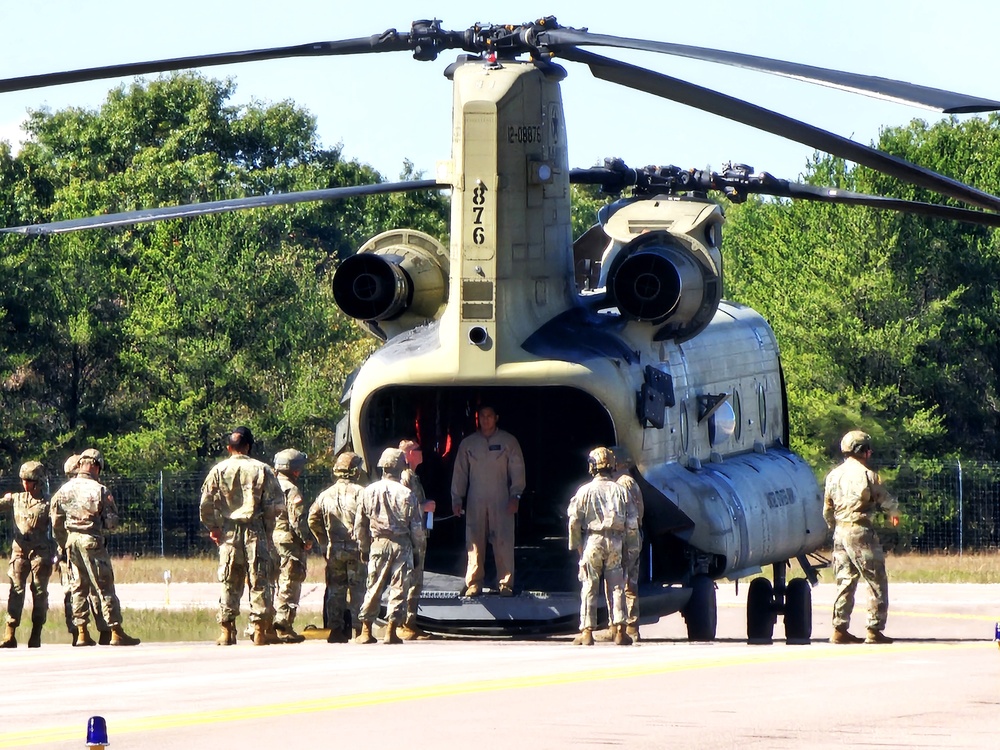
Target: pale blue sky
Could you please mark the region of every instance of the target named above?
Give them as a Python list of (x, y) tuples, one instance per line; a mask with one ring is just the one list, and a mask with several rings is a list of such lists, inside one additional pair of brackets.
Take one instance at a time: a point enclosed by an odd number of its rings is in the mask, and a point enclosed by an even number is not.
[[(368, 3), (327, 0), (172, 0), (168, 4), (128, 0), (39, 0), (6, 5), (0, 13), (5, 35), (0, 54), (0, 78), (115, 63), (367, 36), (394, 27), (404, 31), (415, 18), (440, 17), (446, 29), (465, 29), (475, 22), (516, 23), (554, 14), (561, 24), (603, 33), (726, 49), (904, 80), (1000, 100), (993, 39), (1000, 24), (1000, 4), (993, 0), (786, 0), (613, 2), (588, 0), (477, 2), (449, 0), (384, 0)], [(436, 160), (449, 157), (451, 92), (442, 70), (458, 53), (447, 53), (435, 62), (416, 62), (405, 53), (265, 62), (206, 70), (211, 76), (236, 78), (238, 101), (291, 99), (317, 116), (320, 136), (328, 147), (342, 142), (346, 155), (372, 164), (388, 178), (395, 178), (407, 157), (430, 177)], [(589, 166), (608, 156), (619, 156), (635, 167), (650, 163), (716, 168), (728, 160), (743, 162), (781, 177), (796, 178), (813, 150), (692, 109), (594, 80), (587, 69), (568, 62), (569, 76), (563, 86), (572, 166)], [(629, 60), (737, 96), (868, 144), (882, 126), (904, 124), (914, 117), (935, 120), (938, 114), (766, 75), (659, 55), (633, 54)], [(97, 107), (115, 82), (107, 81), (0, 95), (0, 138), (15, 139), (27, 108)], [(615, 50), (594, 50), (615, 57)]]

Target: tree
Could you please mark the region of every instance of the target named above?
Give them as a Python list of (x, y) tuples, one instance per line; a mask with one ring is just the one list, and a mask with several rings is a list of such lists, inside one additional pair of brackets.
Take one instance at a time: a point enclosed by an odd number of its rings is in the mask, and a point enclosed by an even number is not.
[[(371, 347), (334, 305), (330, 281), (338, 262), (391, 220), (442, 236), (448, 210), (442, 195), (419, 196), (400, 195), (295, 206), (34, 239), (0, 239), (0, 264), (17, 280), (2, 291), (2, 326), (23, 335), (5, 338), (0, 354), (0, 402), (7, 423), (0, 461), (12, 467), (21, 456), (62, 454), (96, 441), (119, 469), (188, 468), (218, 453), (222, 433), (236, 423), (251, 423), (270, 448), (294, 445), (314, 455), (328, 449), (340, 414), (339, 391), (344, 379)], [(313, 117), (290, 102), (230, 106), (234, 83), (181, 74), (114, 89), (99, 110), (35, 111), (26, 124), (31, 137), (17, 156), (0, 147), (0, 192), (7, 224), (37, 222), (146, 207), (381, 181), (379, 173), (318, 144)]]

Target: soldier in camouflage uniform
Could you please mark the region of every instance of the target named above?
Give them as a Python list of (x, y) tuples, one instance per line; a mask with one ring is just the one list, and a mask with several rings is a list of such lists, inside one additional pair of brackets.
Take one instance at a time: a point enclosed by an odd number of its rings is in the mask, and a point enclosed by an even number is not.
[[(354, 523), (363, 487), (357, 481), (360, 472), (361, 458), (352, 452), (345, 452), (338, 457), (334, 466), (335, 483), (320, 493), (309, 510), (308, 525), (324, 552), (326, 559), (326, 589), (324, 599), (324, 623), (330, 631), (327, 641), (333, 643), (349, 642), (351, 636), (349, 632), (359, 620), (360, 607), (365, 593), (365, 569), (362, 564), (357, 542), (354, 537)], [(350, 623), (346, 622), (345, 614), (350, 611)]]
[(899, 522), (897, 502), (885, 489), (877, 472), (868, 467), (872, 452), (870, 435), (861, 431), (851, 431), (843, 437), (840, 448), (846, 459), (828, 474), (825, 485), (824, 502), (824, 518), (833, 531), (833, 561), (837, 590), (833, 611), (834, 631), (830, 641), (837, 644), (860, 643), (861, 639), (851, 634), (848, 629), (858, 583), (862, 578), (870, 589), (871, 594), (865, 643), (886, 644), (893, 641), (882, 633), (887, 620), (888, 598), (884, 552), (873, 526), (873, 516), (880, 510), (886, 513), (894, 526)]
[(16, 633), (22, 614), (26, 590), (29, 580), (32, 594), (32, 628), (28, 643), (29, 648), (40, 647), (41, 632), (47, 617), (48, 603), (47, 585), (52, 572), (55, 546), (49, 535), (49, 503), (43, 494), (41, 485), (45, 477), (45, 468), (39, 461), (28, 461), (20, 467), (19, 474), (24, 492), (6, 493), (0, 500), (0, 513), (10, 508), (12, 512), (14, 536), (8, 574), (10, 585), (7, 607), (6, 629), (0, 648), (13, 648), (17, 646)]
[[(64, 558), (59, 566), (60, 582), (64, 592), (64, 615), (68, 633), (71, 635), (73, 645), (77, 645), (78, 631), (73, 619), (72, 588), (73, 590), (72, 568)], [(92, 590), (88, 598), (91, 616), (98, 631), (98, 645), (110, 645), (112, 636), (111, 630), (104, 618), (99, 596)], [(64, 462), (64, 473), (68, 479), (76, 476), (79, 468), (80, 454), (73, 454)]]
[(105, 544), (105, 532), (114, 530), (118, 524), (118, 512), (113, 496), (98, 480), (105, 464), (102, 454), (97, 449), (86, 449), (80, 455), (77, 476), (66, 482), (53, 496), (51, 504), (51, 517), (53, 533), (71, 568), (71, 579), (74, 623), (78, 631), (74, 646), (96, 646), (88, 631), (90, 612), (90, 596), (97, 594), (104, 617), (111, 631), (111, 646), (130, 646), (139, 644), (139, 640), (128, 635), (123, 631), (120, 603), (115, 591), (112, 563)]
[(273, 628), (274, 596), (269, 538), (284, 503), (284, 496), (272, 467), (249, 456), (254, 441), (252, 433), (248, 427), (238, 427), (229, 436), (227, 448), (229, 456), (211, 469), (202, 486), (199, 517), (209, 532), (209, 536), (219, 547), (219, 579), (223, 589), (218, 617), (221, 630), (217, 645), (234, 645), (236, 641), (235, 619), (239, 615), (241, 598), (248, 576), (250, 592), (250, 620), (254, 628), (253, 645), (266, 645), (272, 642), (267, 631)]
[(420, 478), (416, 473), (417, 467), (422, 463), (423, 457), (419, 444), (412, 440), (402, 440), (398, 447), (404, 454), (407, 466), (400, 478), (401, 483), (413, 491), (416, 496), (420, 510), (421, 528), (426, 530), (415, 544), (413, 552), (414, 560), (413, 574), (407, 600), (405, 621), (399, 633), (402, 640), (412, 640), (418, 638), (428, 638), (431, 636), (416, 624), (419, 601), (423, 586), (423, 580), (427, 542), (427, 535), (425, 522), (426, 514), (435, 512), (436, 502), (426, 498)]
[[(616, 460), (617, 482), (625, 488), (630, 512), (634, 509), (636, 517), (636, 524), (634, 528), (626, 528), (623, 544), (622, 559), (624, 582), (624, 590), (626, 634), (636, 642), (640, 638), (638, 629), (639, 615), (638, 588), (640, 557), (643, 543), (642, 528), (644, 513), (644, 504), (640, 487), (628, 471), (633, 463), (625, 448), (617, 446), (612, 449)], [(609, 612), (612, 606), (610, 591), (607, 591)]]
[(624, 628), (624, 582), (622, 568), (622, 546), (626, 531), (634, 533), (637, 523), (636, 509), (628, 504), (626, 489), (612, 479), (616, 465), (613, 453), (608, 448), (598, 447), (588, 455), (588, 467), (593, 479), (579, 488), (569, 504), (569, 548), (580, 553), (579, 578), (582, 584), (580, 634), (574, 641), (574, 645), (594, 645), (592, 631), (596, 625), (596, 615), (602, 575), (611, 589), (612, 605), (609, 615), (614, 642), (618, 645), (630, 645), (632, 641)]
[(301, 595), (301, 589), (307, 573), (307, 553), (312, 547), (312, 540), (307, 521), (307, 509), (297, 483), (307, 459), (306, 454), (294, 449), (286, 449), (275, 454), (274, 466), (284, 497), (284, 508), (277, 517), (272, 538), (280, 559), (280, 572), (276, 594), (274, 626), (278, 640), (284, 643), (298, 643), (304, 641), (305, 637), (294, 632), (293, 625)]
[(363, 561), (368, 558), (367, 591), (359, 614), (363, 629), (354, 642), (364, 644), (376, 642), (371, 632), (371, 626), (379, 611), (383, 592), (388, 585), (389, 595), (386, 618), (388, 622), (384, 643), (403, 643), (396, 632), (405, 617), (406, 595), (412, 574), (413, 560), (413, 548), (423, 534), (420, 519), (420, 513), (415, 494), (400, 483), (399, 478), (406, 466), (404, 454), (397, 449), (387, 448), (378, 461), (378, 467), (382, 469), (383, 478), (369, 486), (362, 492), (354, 527), (354, 535), (358, 541)]

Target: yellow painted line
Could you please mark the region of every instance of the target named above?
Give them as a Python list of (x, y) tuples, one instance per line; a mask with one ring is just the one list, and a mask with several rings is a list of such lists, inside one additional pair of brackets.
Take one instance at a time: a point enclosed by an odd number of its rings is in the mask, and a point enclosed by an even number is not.
[[(363, 707), (481, 693), (644, 677), (704, 669), (819, 659), (882, 655), (900, 655), (921, 652), (976, 648), (983, 648), (992, 641), (970, 643), (930, 643), (896, 644), (891, 649), (866, 647), (847, 648), (841, 647), (748, 649), (740, 654), (695, 659), (649, 662), (633, 666), (616, 665), (602, 668), (434, 685), (411, 685), (404, 689), (378, 691), (341, 696), (327, 696), (300, 701), (146, 717), (117, 721), (108, 729), (111, 739), (123, 734), (164, 730), (344, 710)], [(19, 747), (79, 739), (86, 733), (83, 726), (61, 726), (0, 734), (0, 748)], [(671, 650), (664, 650), (665, 658)]]

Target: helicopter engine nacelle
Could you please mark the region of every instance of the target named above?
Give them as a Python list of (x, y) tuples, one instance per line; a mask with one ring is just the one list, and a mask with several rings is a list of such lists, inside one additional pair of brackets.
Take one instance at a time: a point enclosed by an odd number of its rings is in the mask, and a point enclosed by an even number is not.
[(722, 215), (718, 205), (707, 201), (667, 199), (633, 201), (613, 213), (603, 230), (616, 242), (603, 261), (606, 268), (605, 285), (609, 299), (624, 317), (661, 326), (654, 339), (689, 339), (704, 329), (713, 318), (722, 296), (721, 254), (718, 248), (721, 233)]
[(384, 340), (438, 317), (447, 303), (449, 260), (447, 251), (442, 244), (427, 234), (414, 230), (391, 230), (372, 238), (353, 256), (342, 262), (333, 277), (334, 299), (345, 314), (362, 322), (368, 331)]

